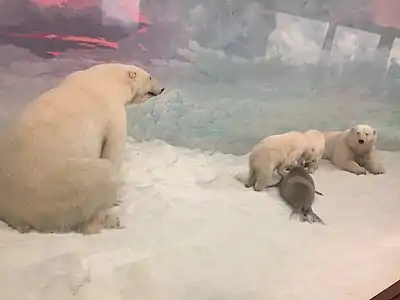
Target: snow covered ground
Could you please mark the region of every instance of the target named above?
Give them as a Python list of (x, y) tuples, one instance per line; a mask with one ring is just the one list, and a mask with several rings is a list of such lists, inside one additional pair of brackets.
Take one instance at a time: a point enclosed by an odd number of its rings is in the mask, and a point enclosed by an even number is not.
[(400, 264), (400, 220), (399, 153), (380, 152), (389, 172), (382, 176), (356, 176), (336, 169), (328, 163), (324, 163), (314, 176), (317, 188), (325, 195), (317, 197), (314, 209), (328, 225), (307, 224), (288, 219), (291, 210), (279, 199), (276, 188), (259, 194), (246, 188), (236, 179), (246, 175), (246, 156), (236, 156), (174, 147), (159, 141), (137, 143), (131, 140), (128, 146), (123, 171), (126, 184), (121, 192), (125, 202), (117, 208), (126, 229), (103, 231), (100, 235), (84, 236), (76, 234), (54, 235), (31, 234), (20, 235), (4, 226), (0, 228), (0, 299), (14, 300), (66, 300), (72, 299), (123, 300), (127, 299), (170, 300), (241, 299), (245, 300), (368, 299), (398, 279)]

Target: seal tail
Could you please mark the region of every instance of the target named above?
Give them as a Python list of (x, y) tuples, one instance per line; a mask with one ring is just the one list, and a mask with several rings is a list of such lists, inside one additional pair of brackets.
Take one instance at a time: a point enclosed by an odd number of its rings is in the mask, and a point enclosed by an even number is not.
[(311, 210), (307, 211), (297, 210), (293, 210), (289, 218), (290, 219), (296, 218), (301, 222), (315, 223), (319, 223), (323, 225), (326, 225), (324, 221), (316, 214)]
[(306, 214), (307, 221), (310, 223), (319, 223), (323, 225), (326, 225), (324, 221), (315, 213), (312, 211), (311, 211)]

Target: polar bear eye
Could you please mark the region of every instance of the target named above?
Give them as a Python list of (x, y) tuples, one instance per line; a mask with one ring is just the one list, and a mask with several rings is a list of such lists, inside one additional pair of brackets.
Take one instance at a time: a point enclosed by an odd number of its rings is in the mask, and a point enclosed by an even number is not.
[(366, 133), (366, 137), (367, 136), (370, 134)]
[(152, 77), (150, 75), (149, 80), (152, 80)]

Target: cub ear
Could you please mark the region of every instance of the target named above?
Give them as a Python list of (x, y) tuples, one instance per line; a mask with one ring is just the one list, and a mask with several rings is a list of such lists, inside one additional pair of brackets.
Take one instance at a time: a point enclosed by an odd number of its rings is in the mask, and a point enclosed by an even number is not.
[(377, 133), (376, 129), (373, 130), (373, 135), (376, 135)]
[(128, 75), (130, 79), (136, 79), (137, 73), (134, 71), (128, 71)]
[(357, 129), (354, 127), (352, 127), (351, 130), (353, 132)]

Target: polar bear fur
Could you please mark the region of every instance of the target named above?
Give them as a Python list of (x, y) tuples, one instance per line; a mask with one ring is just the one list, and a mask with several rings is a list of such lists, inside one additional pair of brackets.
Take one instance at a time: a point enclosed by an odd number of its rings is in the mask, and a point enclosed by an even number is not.
[(341, 169), (358, 175), (367, 174), (367, 171), (376, 175), (385, 173), (385, 169), (382, 164), (378, 161), (375, 147), (378, 135), (376, 129), (375, 129), (368, 125), (361, 124), (343, 131), (336, 131), (324, 132), (326, 143), (323, 158), (330, 160), (334, 165)]
[(67, 232), (74, 231), (88, 234), (100, 232), (102, 228), (112, 228), (119, 227), (119, 220), (109, 212), (110, 208), (117, 204), (117, 190), (120, 183), (118, 171), (122, 162), (126, 133), (126, 117), (124, 106), (133, 103), (142, 103), (150, 97), (158, 95), (164, 90), (147, 72), (135, 66), (112, 63), (97, 65), (88, 69), (74, 72), (69, 75), (56, 87), (44, 93), (26, 107), (19, 118), (4, 133), (0, 142), (0, 219), (16, 230), (23, 232), (34, 230), (41, 232)]
[(251, 151), (249, 157), (249, 175), (245, 187), (253, 187), (255, 191), (262, 191), (267, 185), (275, 170), (281, 175), (283, 175), (286, 169), (292, 166), (299, 164), (307, 163), (315, 159), (315, 149), (309, 147), (307, 139), (303, 133), (295, 131), (291, 131), (283, 134), (274, 135), (267, 137), (258, 143)]
[(308, 166), (307, 170), (309, 173), (313, 173), (318, 169), (320, 161), (322, 158), (325, 148), (325, 137), (323, 133), (317, 130), (310, 129), (310, 130), (305, 131), (304, 134), (308, 140), (308, 145), (315, 149), (316, 153), (315, 159), (311, 160), (308, 164)]

